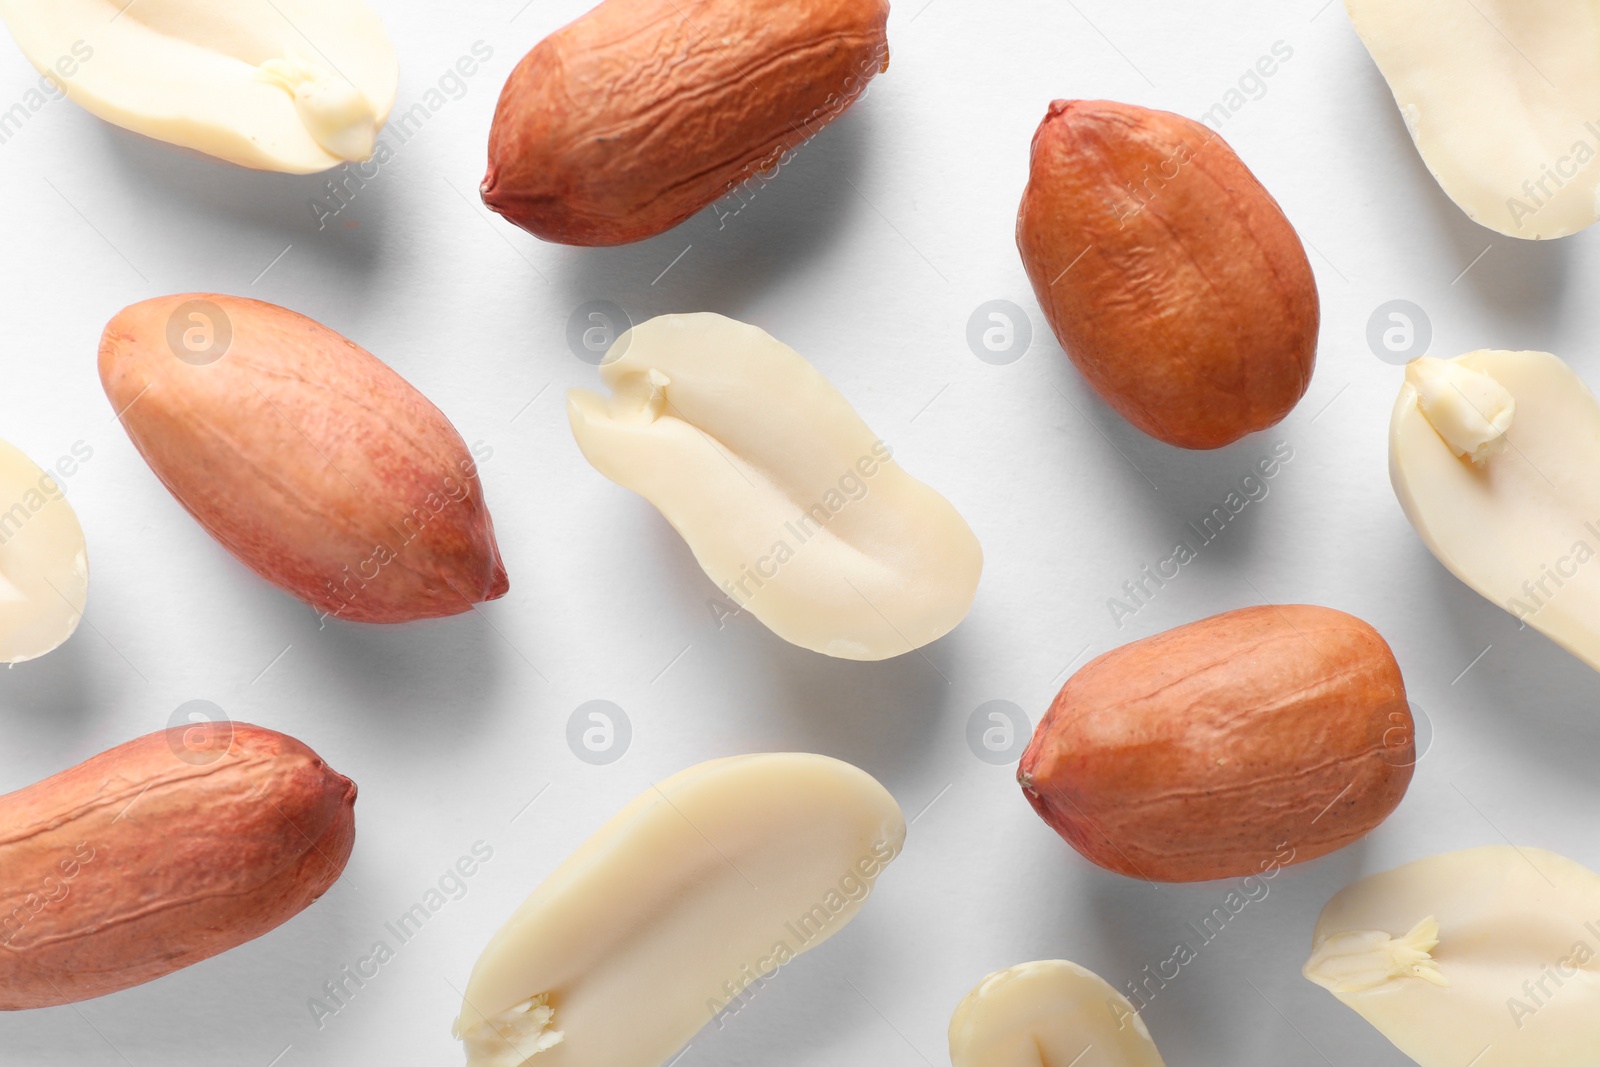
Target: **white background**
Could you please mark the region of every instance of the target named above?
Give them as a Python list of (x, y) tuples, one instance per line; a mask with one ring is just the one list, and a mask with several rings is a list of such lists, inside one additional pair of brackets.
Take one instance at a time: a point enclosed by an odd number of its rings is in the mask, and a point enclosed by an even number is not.
[[(766, 750), (815, 750), (864, 766), (915, 816), (906, 851), (851, 929), (791, 967), (725, 1030), (696, 1040), (682, 1067), (946, 1064), (945, 1030), (952, 1007), (988, 971), (1039, 957), (1075, 959), (1119, 985), (1164, 958), (1230, 885), (1154, 886), (1094, 869), (1033, 815), (1011, 776), (968, 750), (967, 719), (986, 700), (1014, 700), (1036, 722), (1070, 667), (1129, 639), (1261, 600), (1325, 603), (1369, 619), (1392, 643), (1434, 736), (1405, 804), (1368, 842), (1281, 875), (1145, 1012), (1151, 1031), (1173, 1065), (1404, 1064), (1380, 1035), (1299, 974), (1315, 916), (1333, 891), (1362, 874), (1442, 850), (1508, 841), (1552, 848), (1598, 868), (1595, 674), (1450, 578), (1407, 527), (1385, 476), (1385, 425), (1401, 373), (1368, 350), (1366, 320), (1386, 300), (1406, 297), (1428, 310), (1442, 356), (1484, 346), (1554, 350), (1595, 379), (1597, 233), (1534, 247), (1476, 228), (1437, 190), (1339, 4), (1302, 0), (899, 0), (890, 21), (893, 69), (722, 230), (710, 212), (657, 239), (612, 251), (542, 245), (477, 205), (489, 121), (503, 79), (529, 46), (585, 9), (587, 0), (378, 3), (400, 49), (404, 108), (482, 40), (494, 56), (325, 231), (307, 205), (321, 181), (233, 169), (112, 128), (66, 102), (49, 104), (0, 150), (1, 434), (47, 466), (81, 440), (94, 456), (65, 486), (89, 536), (93, 579), (86, 623), (59, 652), (1, 676), (0, 792), (158, 728), (192, 698), (302, 738), (360, 786), (358, 842), (345, 878), (305, 914), (261, 940), (144, 987), (85, 1004), (0, 1017), (0, 1062), (27, 1067), (434, 1065), (460, 1061), (449, 1031), (460, 988), (485, 940), (535, 884), (613, 811), (652, 781), (714, 755)], [(393, 628), (329, 625), (237, 564), (170, 500), (115, 423), (94, 369), (99, 330), (120, 307), (153, 295), (206, 288), (269, 299), (317, 318), (385, 358), (494, 455), (482, 472), (511, 580), (510, 595), (464, 618)], [(746, 617), (716, 627), (712, 587), (659, 515), (585, 465), (567, 430), (561, 393), (596, 376), (565, 345), (568, 316), (591, 299), (614, 299), (638, 319), (669, 310), (714, 310), (759, 324), (816, 362), (912, 471), (954, 500), (982, 538), (988, 564), (972, 616), (926, 653), (879, 664), (838, 663), (784, 644)], [(1302, 405), (1279, 427), (1216, 453), (1185, 453), (1140, 436), (1089, 394), (1045, 329), (1012, 241), (1031, 135), (1053, 97), (1111, 97), (1200, 116), (1281, 40), (1294, 56), (1222, 130), (1281, 203), (1310, 246), (1325, 310), (1317, 375)], [(1295, 451), (1270, 491), (1120, 630), (1105, 602), (1223, 498), (1279, 440)], [(479, 840), (495, 857), (357, 997), (319, 1029), (306, 1004)], [(1034, 317), (1033, 349), (1009, 367), (980, 363), (965, 341), (968, 316), (989, 299), (1012, 299)], [(613, 766), (586, 766), (566, 746), (567, 716), (589, 699), (615, 700), (633, 720), (633, 747)], [(0, 109), (22, 98), (37, 78), (11, 43), (0, 45)]]

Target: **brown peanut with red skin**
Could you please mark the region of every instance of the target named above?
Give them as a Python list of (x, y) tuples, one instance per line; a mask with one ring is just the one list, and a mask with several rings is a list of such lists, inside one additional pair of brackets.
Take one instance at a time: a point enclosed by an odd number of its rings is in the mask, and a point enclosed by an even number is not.
[(1277, 203), (1223, 139), (1203, 125), (1176, 115), (1113, 102), (1076, 100), (1054, 102), (1033, 141), (1031, 173), (1016, 225), (1019, 250), (1042, 309), (1069, 358), (1103, 400), (1144, 433), (1190, 450), (1218, 448), (1281, 421), (1306, 393), (1314, 366), (1321, 309), (1314, 276), (1299, 238)]
[(338, 879), (353, 848), (356, 787), (296, 739), (251, 725), (222, 723), (217, 751), (194, 753), (180, 727), (138, 738), (0, 799), (0, 1010), (32, 1009), (91, 999), (150, 981), (255, 939), (284, 923), (318, 899)]
[[(105, 327), (98, 365), (105, 392), (137, 449), (173, 496), (212, 536), (257, 574), (328, 615), (349, 621), (394, 623), (459, 614), (507, 592), (508, 585), (473, 456), (445, 415), (385, 363), (325, 326), (274, 304), (216, 294), (185, 294), (144, 301), (123, 310)], [(207, 301), (231, 326), (231, 345), (217, 360), (197, 366), (173, 353), (167, 328), (175, 313), (192, 301)]]
[(1241, 609), (1148, 637), (1099, 656), (1069, 679), (1040, 723), (1020, 763), (1019, 781), (1035, 810), (1080, 853), (1105, 869), (1155, 881), (1184, 882), (1259, 874), (1271, 867), (1314, 859), (1363, 838), (1395, 809), (1409, 786), (1416, 757), (1413, 721), (1400, 671), (1385, 640), (1368, 623), (1323, 607), (1291, 605)]
[(542, 239), (574, 245), (618, 245), (661, 234), (734, 190), (758, 171), (770, 170), (857, 100), (875, 74), (887, 69), (887, 0), (608, 0), (541, 42), (517, 65), (502, 92), (491, 129), (488, 170), (481, 189), (486, 205)]

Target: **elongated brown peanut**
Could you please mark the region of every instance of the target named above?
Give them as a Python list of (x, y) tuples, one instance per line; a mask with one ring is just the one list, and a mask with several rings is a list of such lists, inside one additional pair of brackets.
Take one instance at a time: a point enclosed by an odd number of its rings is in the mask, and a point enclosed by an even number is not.
[(613, 245), (637, 241), (666, 231), (739, 187), (759, 171), (770, 171), (852, 104), (875, 75), (888, 68), (887, 0), (605, 0), (589, 13), (543, 40), (517, 66), (503, 90), (494, 119), (482, 195), (486, 205), (543, 239), (575, 245)]
[(1020, 763), (1019, 780), (1033, 808), (1080, 853), (1108, 870), (1156, 881), (1192, 881), (1259, 874), (1329, 853), (1369, 833), (1397, 807), (1410, 782), (1416, 758), (1414, 724), (1399, 667), (1383, 638), (1366, 622), (1325, 607), (1290, 605), (1245, 608), (1157, 634), (1102, 655), (1070, 677), (1039, 726)]
[[(176, 727), (123, 744), (59, 774), (0, 798), (0, 1010), (28, 1009), (81, 1001), (140, 985), (250, 941), (286, 922), (320, 897), (339, 878), (353, 846), (356, 787), (298, 740), (260, 727), (224, 722), (202, 727)], [(194, 743), (190, 730), (213, 731)]]

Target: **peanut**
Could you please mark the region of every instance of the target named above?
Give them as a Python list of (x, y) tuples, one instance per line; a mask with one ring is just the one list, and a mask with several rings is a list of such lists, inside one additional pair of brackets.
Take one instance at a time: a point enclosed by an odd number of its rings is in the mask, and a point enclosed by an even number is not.
[(1219, 136), (1187, 118), (1120, 103), (1078, 100), (1054, 102), (1034, 139), (1030, 178), (1019, 214), (1016, 240), (1044, 314), (1074, 364), (1101, 398), (1138, 429), (1168, 443), (1190, 449), (1214, 449), (1281, 421), (1305, 393), (1313, 372), (1320, 315), (1317, 287), (1303, 247), (1275, 200)]
[(211, 294), (187, 294), (148, 300), (125, 309), (108, 323), (100, 345), (99, 368), (106, 393), (133, 442), (159, 479), (210, 534), (256, 573), (333, 618), (388, 623), (459, 614), (509, 588), (472, 454), (444, 415), (404, 379), (365, 350), (309, 318), (262, 301)]
[(1099, 656), (1067, 681), (1039, 726), (1020, 763), (1019, 780), (1030, 803), (1080, 854), (1108, 869), (1147, 880), (1179, 882), (1257, 875), (1333, 852), (1370, 832), (1397, 807), (1411, 780), (1415, 754), (1414, 726), (1401, 674), (1388, 645), (1370, 625), (1341, 612), (1314, 606), (1265, 606), (1232, 611), (1135, 642)]
[[(353, 846), (356, 787), (298, 740), (259, 727), (225, 722), (201, 727), (176, 727), (128, 742), (0, 800), (0, 1010), (28, 1009), (82, 1001), (139, 985), (246, 943), (281, 925), (318, 899), (340, 876)], [(209, 731), (196, 746), (189, 730)]]
[(613, 245), (642, 240), (674, 227), (761, 171), (770, 171), (852, 104), (875, 74), (887, 69), (887, 0), (608, 0), (540, 43), (521, 61), (506, 83), (494, 117), (482, 195), (486, 205), (542, 239), (576, 245)]

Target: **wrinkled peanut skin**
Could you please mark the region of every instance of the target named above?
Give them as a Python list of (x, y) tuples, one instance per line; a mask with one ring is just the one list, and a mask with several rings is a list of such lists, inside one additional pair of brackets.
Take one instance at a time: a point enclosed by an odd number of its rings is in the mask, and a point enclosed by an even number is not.
[(487, 206), (543, 239), (573, 245), (618, 245), (664, 233), (733, 190), (758, 171), (769, 171), (859, 98), (873, 75), (887, 69), (887, 0), (608, 0), (540, 43), (516, 66), (500, 97), (490, 136), (488, 170), (480, 191)]
[[(102, 336), (98, 363), (105, 392), (137, 449), (170, 492), (211, 535), (257, 574), (330, 616), (354, 622), (393, 623), (458, 614), (507, 592), (508, 584), (472, 455), (452, 424), (423, 395), (373, 355), (313, 320), (269, 303), (215, 294), (183, 294), (136, 303), (111, 319)], [(221, 308), (233, 326), (232, 347), (214, 363), (196, 366), (175, 356), (166, 336), (173, 311), (191, 299), (206, 299)]]
[(1410, 783), (1415, 756), (1414, 726), (1399, 668), (1383, 638), (1365, 622), (1338, 611), (1314, 606), (1265, 606), (1234, 611), (1149, 637), (1104, 654), (1069, 678), (1039, 726), (1019, 765), (1019, 781), (1036, 811), (1081, 854), (1108, 870), (1161, 883), (1251, 876), (1327, 854), (1365, 836), (1396, 808)]
[(257, 726), (223, 723), (232, 734), (209, 735), (210, 752), (176, 727), (129, 742), (0, 799), (0, 1010), (30, 1009), (88, 1000), (150, 981), (265, 935), (317, 900), (339, 877), (353, 848), (356, 787), (297, 740)]
[(1301, 241), (1278, 205), (1223, 139), (1204, 126), (1176, 115), (1113, 102), (1079, 100), (1054, 102), (1034, 138), (1030, 179), (1019, 211), (1017, 238), (1021, 256), (1046, 318), (1072, 361), (1103, 400), (1137, 428), (1169, 444), (1192, 449), (1216, 449), (1281, 421), (1304, 395), (1313, 372), (1321, 313), (1315, 279)]

